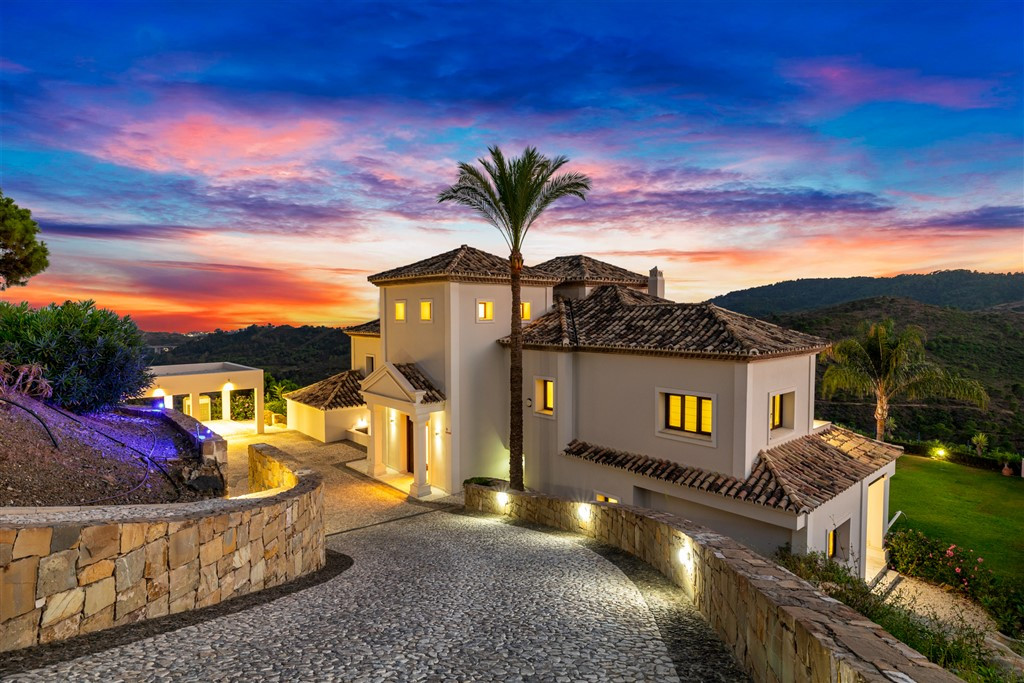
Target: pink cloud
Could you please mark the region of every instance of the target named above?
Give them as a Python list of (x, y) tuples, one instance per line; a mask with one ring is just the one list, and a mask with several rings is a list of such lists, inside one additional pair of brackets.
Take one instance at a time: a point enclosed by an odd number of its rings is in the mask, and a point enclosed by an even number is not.
[(787, 78), (810, 89), (813, 95), (851, 105), (877, 101), (897, 101), (936, 105), (953, 109), (965, 109), (994, 107), (1000, 105), (996, 92), (997, 83), (991, 80), (924, 75), (913, 69), (884, 68), (861, 64), (849, 58), (830, 58), (790, 62), (783, 67), (782, 74)]
[(185, 171), (223, 178), (242, 179), (254, 177), (298, 178), (310, 176), (309, 157), (337, 136), (335, 123), (320, 119), (301, 119), (283, 122), (251, 122), (203, 113), (186, 115), (181, 118), (127, 124), (90, 152), (99, 157), (120, 164), (156, 171)]
[(0, 71), (4, 71), (12, 73), (26, 73), (30, 71), (27, 67), (2, 57), (0, 57)]

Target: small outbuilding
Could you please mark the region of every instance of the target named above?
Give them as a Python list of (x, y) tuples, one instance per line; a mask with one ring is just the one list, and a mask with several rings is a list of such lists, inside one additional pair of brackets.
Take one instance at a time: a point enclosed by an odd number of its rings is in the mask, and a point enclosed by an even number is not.
[(287, 410), (287, 425), (289, 429), (298, 431), (326, 443), (348, 439), (365, 446), (369, 444), (368, 427), (369, 412), (360, 392), (363, 373), (357, 369), (342, 372), (285, 395)]
[[(255, 429), (256, 433), (264, 433), (264, 421), (258, 417), (263, 415), (264, 403), (264, 370), (229, 362), (200, 363), (150, 366), (149, 370), (153, 376), (153, 383), (144, 395), (148, 398), (162, 398), (165, 406), (169, 408), (173, 407), (174, 397), (180, 395), (186, 396), (186, 412), (196, 418), (219, 417), (224, 420), (231, 420), (231, 397), (233, 391), (251, 389), (254, 393)], [(222, 416), (212, 416), (208, 414), (209, 399), (201, 394), (221, 392)], [(202, 413), (203, 405), (207, 406), (206, 414)]]

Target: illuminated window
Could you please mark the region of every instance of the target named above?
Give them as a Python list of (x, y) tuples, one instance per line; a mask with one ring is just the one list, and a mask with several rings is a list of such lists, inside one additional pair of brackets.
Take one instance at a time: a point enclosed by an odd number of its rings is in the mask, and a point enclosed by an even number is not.
[(432, 321), (432, 300), (420, 300), (420, 321)]
[(774, 429), (782, 426), (782, 417), (783, 411), (782, 398), (782, 394), (777, 394), (771, 397), (770, 420), (771, 429)]
[(615, 504), (619, 503), (619, 500), (615, 498), (602, 493), (596, 493), (595, 498), (597, 502), (602, 502)]
[(395, 302), (394, 312), (395, 314), (395, 321), (400, 322), (405, 322), (406, 318), (406, 301), (402, 300)]
[(555, 408), (555, 382), (551, 379), (539, 378), (535, 380), (535, 398), (534, 400), (535, 412), (549, 416), (553, 416)]
[(665, 414), (664, 425), (666, 429), (694, 434), (711, 435), (713, 427), (713, 402), (711, 398), (692, 395), (665, 393)]
[(834, 559), (836, 555), (836, 530), (828, 530), (826, 546), (827, 550), (827, 557), (830, 559)]
[(771, 395), (769, 401), (769, 430), (784, 429), (792, 429), (795, 404), (795, 392), (790, 391)]
[(494, 309), (494, 305), (493, 301), (477, 301), (477, 321), (493, 321)]
[(531, 302), (521, 302), (520, 306), (521, 308), (521, 320), (530, 320), (532, 316), (531, 315)]

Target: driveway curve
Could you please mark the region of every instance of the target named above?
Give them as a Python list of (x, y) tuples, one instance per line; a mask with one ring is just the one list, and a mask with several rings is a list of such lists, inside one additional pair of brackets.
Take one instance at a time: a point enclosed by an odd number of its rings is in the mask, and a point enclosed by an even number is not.
[[(457, 508), (432, 508), (395, 500), (380, 490), (368, 497), (358, 493), (383, 486), (337, 467), (328, 495), (343, 495), (357, 525), (328, 537), (328, 549), (351, 557), (353, 566), (329, 580), (249, 608), (10, 676), (9, 680), (144, 681), (187, 680), (222, 681), (679, 681), (680, 652), (670, 652), (643, 592), (616, 564), (567, 535), (514, 526), (494, 517), (460, 514)], [(725, 651), (696, 613), (691, 614), (703, 640), (711, 642), (719, 657), (706, 658), (706, 642), (693, 658), (706, 660), (707, 672), (687, 668), (683, 680), (735, 680), (743, 677), (733, 667), (716, 664)], [(345, 527), (342, 519), (335, 519), (332, 528)]]

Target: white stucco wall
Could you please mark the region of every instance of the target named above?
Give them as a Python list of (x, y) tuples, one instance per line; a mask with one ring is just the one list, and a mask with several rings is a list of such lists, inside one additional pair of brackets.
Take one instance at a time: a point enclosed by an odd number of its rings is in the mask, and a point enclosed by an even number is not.
[(375, 367), (382, 362), (382, 357), (380, 347), (380, 337), (375, 337), (354, 335), (350, 337), (351, 344), (350, 349), (350, 367), (361, 371), (365, 378), (369, 373), (366, 364), (366, 356), (372, 355), (374, 358)]
[[(807, 355), (761, 360), (750, 363), (750, 404), (752, 408), (750, 438), (746, 452), (745, 468), (748, 472), (755, 457), (762, 449), (769, 448), (810, 433), (813, 417), (815, 355)], [(792, 416), (793, 428), (769, 429), (770, 398), (774, 394), (794, 392), (794, 408)]]
[(369, 412), (364, 406), (329, 410), (324, 411), (286, 398), (288, 429), (298, 431), (320, 441), (330, 443), (348, 438), (347, 431), (354, 428), (360, 420), (368, 420)]

